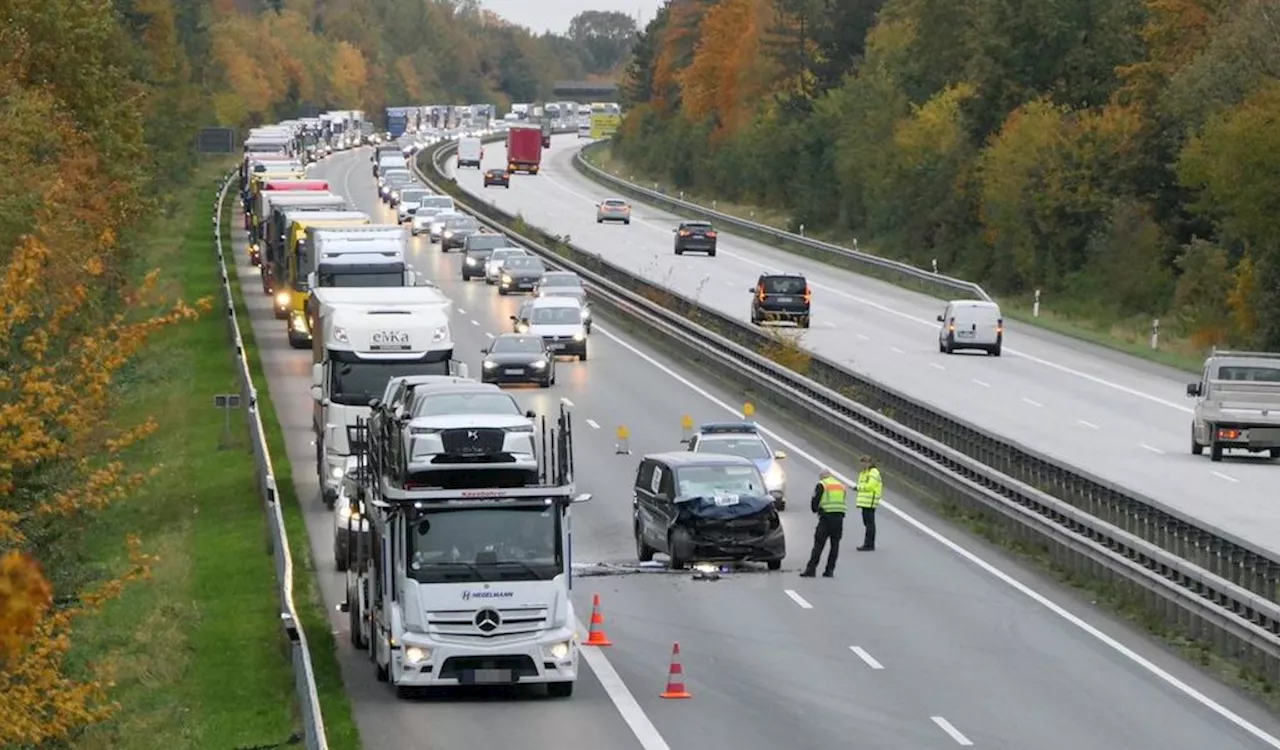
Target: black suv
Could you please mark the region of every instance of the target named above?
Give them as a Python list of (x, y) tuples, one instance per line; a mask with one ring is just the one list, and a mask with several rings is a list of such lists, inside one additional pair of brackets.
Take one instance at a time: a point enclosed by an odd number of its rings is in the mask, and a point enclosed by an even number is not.
[(677, 256), (689, 251), (696, 252), (705, 252), (711, 257), (716, 256), (717, 233), (709, 222), (702, 221), (684, 221), (673, 231), (676, 236), (674, 242), (674, 251)]
[(512, 247), (512, 243), (502, 234), (481, 231), (467, 236), (463, 242), (463, 248), (465, 255), (461, 270), (462, 280), (468, 281), (475, 277), (484, 278), (484, 266), (485, 262), (495, 249)]
[(801, 328), (809, 328), (810, 324), (811, 290), (805, 277), (799, 274), (761, 274), (755, 286), (749, 290), (753, 295), (751, 307), (751, 323), (758, 324), (765, 322), (793, 321)]

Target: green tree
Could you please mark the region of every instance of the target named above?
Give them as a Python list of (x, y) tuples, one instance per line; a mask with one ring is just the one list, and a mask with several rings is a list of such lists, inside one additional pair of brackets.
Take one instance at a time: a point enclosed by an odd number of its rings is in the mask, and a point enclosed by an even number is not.
[(623, 62), (637, 38), (637, 30), (634, 19), (627, 14), (615, 11), (601, 11), (589, 10), (574, 16), (570, 23), (568, 38), (578, 47), (581, 61), (586, 71), (590, 73), (606, 73), (616, 70)]

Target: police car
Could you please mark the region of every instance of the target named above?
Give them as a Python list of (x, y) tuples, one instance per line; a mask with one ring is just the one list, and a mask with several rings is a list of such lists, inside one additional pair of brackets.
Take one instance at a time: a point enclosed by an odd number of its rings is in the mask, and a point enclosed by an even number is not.
[(755, 463), (764, 478), (768, 492), (774, 499), (776, 509), (781, 510), (785, 508), (786, 474), (780, 462), (786, 459), (786, 453), (772, 451), (754, 422), (717, 422), (701, 424), (690, 438), (684, 441), (689, 451), (737, 456), (749, 459)]

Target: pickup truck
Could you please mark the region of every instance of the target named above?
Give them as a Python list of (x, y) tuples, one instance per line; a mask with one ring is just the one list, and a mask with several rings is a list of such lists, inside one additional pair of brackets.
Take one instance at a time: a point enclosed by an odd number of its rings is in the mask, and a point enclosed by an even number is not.
[(1221, 461), (1225, 450), (1241, 450), (1257, 453), (1266, 452), (1272, 460), (1280, 458), (1280, 353), (1233, 351), (1215, 351), (1206, 359), (1201, 380), (1187, 385), (1186, 395), (1197, 399), (1191, 430), (1191, 453), (1201, 456), (1205, 449), (1209, 449), (1211, 461)]

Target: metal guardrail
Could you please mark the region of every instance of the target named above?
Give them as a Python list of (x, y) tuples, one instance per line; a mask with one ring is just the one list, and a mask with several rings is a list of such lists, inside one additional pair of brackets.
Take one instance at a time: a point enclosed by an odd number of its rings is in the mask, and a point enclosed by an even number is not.
[(222, 243), (222, 221), (227, 194), (238, 173), (234, 171), (227, 175), (218, 191), (214, 211), (213, 228), (221, 288), (229, 335), (235, 351), (241, 399), (247, 406), (248, 425), (259, 485), (270, 531), (271, 553), (274, 560), (280, 600), (280, 622), (284, 635), (290, 644), (297, 697), (301, 715), (306, 750), (329, 750), (308, 642), (295, 606), (293, 589), (294, 569), (271, 458), (259, 408), (257, 391), (247, 359), (245, 346), (228, 275), (228, 258)]
[[(865, 446), (885, 458), (883, 466), (948, 502), (999, 514), (1010, 534), (1048, 546), (1057, 565), (1127, 587), (1149, 610), (1270, 680), (1280, 680), (1280, 607), (1272, 600), (1280, 567), (1259, 551), (1248, 550), (1132, 497), (1077, 504), (1098, 488), (1094, 481), (944, 415), (937, 414), (884, 387), (843, 371), (832, 363), (813, 358), (809, 366), (848, 378), (843, 389), (795, 373), (756, 353), (762, 345), (778, 345), (769, 336), (638, 277), (593, 254), (546, 236), (530, 239), (507, 227), (516, 218), (455, 188), (447, 191), (480, 219), (559, 267), (576, 272), (589, 282), (588, 293), (605, 306), (641, 324), (639, 331), (680, 347), (699, 364), (789, 410), (800, 413), (843, 446)], [(429, 154), (436, 171), (448, 181), (439, 164), (457, 144), (446, 143)], [(1041, 486), (1011, 476), (999, 463), (1017, 472), (1035, 474)], [(698, 324), (703, 319), (721, 328), (723, 335)], [(1107, 515), (1122, 517), (1124, 526), (1110, 522)]]
[(652, 190), (610, 174), (590, 163), (585, 157), (586, 151), (605, 147), (608, 141), (598, 141), (580, 150), (573, 158), (574, 168), (594, 181), (607, 185), (621, 193), (650, 204), (693, 218), (712, 221), (723, 227), (730, 227), (737, 233), (763, 239), (785, 250), (797, 251), (821, 261), (918, 290), (943, 299), (965, 298), (995, 301), (981, 286), (976, 283), (923, 269), (908, 264), (811, 238), (721, 212), (671, 195), (663, 191)]

